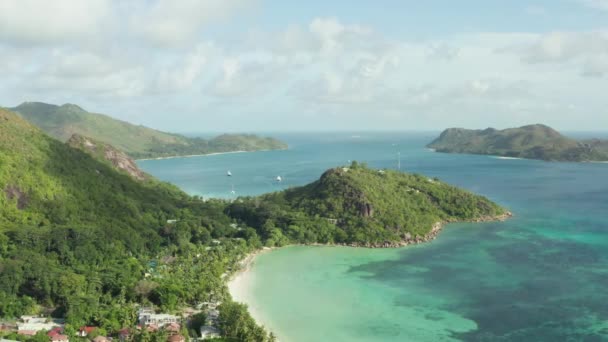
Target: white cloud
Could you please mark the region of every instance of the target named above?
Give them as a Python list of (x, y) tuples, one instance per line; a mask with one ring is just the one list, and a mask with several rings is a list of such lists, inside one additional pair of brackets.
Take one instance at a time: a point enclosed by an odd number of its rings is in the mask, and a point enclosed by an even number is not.
[(243, 9), (251, 4), (252, 0), (182, 0), (178, 1), (170, 0), (155, 0), (151, 6), (142, 6), (136, 15), (131, 18), (131, 29), (157, 44), (165, 46), (171, 46), (196, 41), (200, 36), (202, 28), (209, 23), (223, 19), (235, 11)]
[(75, 39), (79, 39), (100, 33), (103, 28), (103, 23), (111, 14), (111, 3), (107, 0), (60, 0), (56, 1), (36, 0), (2, 0), (0, 4), (0, 41), (18, 44), (41, 44), (58, 43)]
[(602, 77), (608, 73), (608, 54), (601, 56), (597, 56), (591, 57), (586, 61), (583, 67), (583, 75), (590, 77)]
[[(248, 113), (258, 113), (260, 126), (272, 120), (262, 119), (291, 113), (290, 123), (305, 128), (308, 120), (332, 118), (334, 126), (347, 124), (354, 128), (397, 128), (405, 122), (414, 122), (420, 128), (481, 122), (493, 125), (507, 124), (514, 116), (519, 124), (532, 114), (550, 121), (576, 107), (580, 117), (590, 117), (603, 108), (602, 77), (608, 74), (608, 39), (605, 31), (557, 32), (547, 34), (475, 32), (440, 36), (429, 39), (390, 37), (372, 27), (328, 17), (311, 18), (307, 23), (286, 25), (283, 29), (248, 29), (228, 35), (229, 39), (209, 39), (205, 27), (250, 5), (248, 0), (213, 1), (209, 0), (113, 2), (99, 0), (23, 1), (0, 0), (0, 70), (5, 76), (0, 84), (0, 105), (12, 104), (21, 99), (85, 103), (88, 108), (117, 108), (109, 114), (126, 112), (144, 124), (147, 120), (179, 126), (181, 120), (162, 119), (168, 109), (183, 108), (200, 121), (208, 112), (229, 118), (212, 122), (232, 122), (249, 128)], [(33, 7), (54, 15), (32, 15)], [(145, 111), (150, 117), (138, 116), (134, 108)]]
[(602, 31), (594, 31), (592, 32), (554, 32), (541, 35), (533, 42), (512, 47), (507, 50), (519, 54), (524, 62), (532, 64), (545, 64), (549, 63), (570, 66), (577, 69), (582, 76), (602, 76), (607, 70), (605, 66), (608, 58), (608, 32)]
[(459, 53), (459, 49), (450, 45), (446, 43), (435, 43), (428, 46), (427, 57), (431, 59), (441, 60), (445, 61), (449, 61), (457, 58)]
[(286, 80), (289, 80), (292, 74), (290, 67), (285, 59), (278, 57), (272, 59), (262, 58), (253, 58), (250, 56), (242, 56), (240, 57), (229, 57), (225, 58), (221, 65), (221, 72), (210, 85), (206, 90), (206, 94), (228, 101), (251, 100), (260, 100), (278, 93), (284, 88)]
[(221, 52), (213, 43), (204, 43), (197, 46), (183, 57), (169, 66), (161, 68), (157, 78), (155, 90), (162, 93), (184, 91), (194, 87), (199, 79), (203, 76), (205, 69), (213, 61), (218, 59)]

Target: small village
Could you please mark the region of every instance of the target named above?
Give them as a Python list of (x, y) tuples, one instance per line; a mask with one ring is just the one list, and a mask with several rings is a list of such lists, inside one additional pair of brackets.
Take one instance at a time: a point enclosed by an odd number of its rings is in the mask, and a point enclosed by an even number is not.
[[(205, 302), (200, 304), (195, 308), (189, 308), (182, 311), (179, 315), (157, 312), (152, 307), (140, 307), (137, 312), (137, 324), (132, 327), (125, 327), (117, 331), (109, 333), (104, 333), (96, 326), (82, 326), (76, 329), (65, 324), (65, 320), (48, 317), (26, 315), (22, 316), (16, 321), (0, 322), (0, 342), (21, 342), (26, 341), (47, 342), (61, 342), (80, 341), (107, 342), (118, 341), (122, 342), (133, 341), (145, 341), (145, 338), (135, 338), (144, 331), (149, 335), (166, 336), (166, 342), (182, 342), (207, 340), (220, 337), (220, 331), (218, 327), (219, 312), (218, 307), (221, 302)], [(203, 316), (203, 322), (195, 323)]]

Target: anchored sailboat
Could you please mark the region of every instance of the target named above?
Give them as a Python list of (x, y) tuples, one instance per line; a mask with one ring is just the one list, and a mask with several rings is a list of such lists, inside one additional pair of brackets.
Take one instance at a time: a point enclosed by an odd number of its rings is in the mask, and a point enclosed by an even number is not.
[(277, 176), (276, 179), (277, 182), (281, 182), (282, 180), (281, 176)]
[(232, 174), (230, 170), (227, 171), (227, 176), (230, 177), (232, 176)]

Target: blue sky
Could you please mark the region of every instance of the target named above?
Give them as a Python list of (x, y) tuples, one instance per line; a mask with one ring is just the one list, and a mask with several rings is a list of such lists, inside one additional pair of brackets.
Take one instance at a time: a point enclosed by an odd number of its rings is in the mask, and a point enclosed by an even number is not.
[(439, 130), (449, 126), (480, 128), (491, 126), (500, 128), (540, 122), (565, 130), (608, 130), (605, 93), (608, 83), (608, 0), (501, 1), (495, 0), (426, 1), (386, 0), (382, 1), (172, 0), (119, 1), (105, 0), (1, 0), (0, 11), (0, 105), (12, 106), (24, 101), (79, 104), (86, 109), (155, 128), (179, 132), (210, 131), (381, 130)]
[[(262, 2), (264, 10), (257, 13), (262, 15), (262, 22), (265, 27), (272, 29), (279, 29), (295, 22), (305, 24), (312, 18), (319, 16), (337, 16), (344, 21), (365, 24), (392, 35), (415, 37), (433, 37), (455, 33), (483, 31), (492, 32), (508, 32), (521, 31), (548, 32), (556, 30), (569, 30), (594, 29), (602, 25), (606, 19), (606, 15), (588, 6), (581, 6), (584, 2), (574, 0), (555, 0), (533, 1), (511, 0), (507, 1), (495, 0), (460, 0), (456, 1), (442, 0), (415, 1), (399, 0), (372, 1), (368, 0), (357, 1), (339, 0), (330, 1), (316, 0), (299, 2), (274, 0)], [(260, 18), (253, 17), (252, 25)]]

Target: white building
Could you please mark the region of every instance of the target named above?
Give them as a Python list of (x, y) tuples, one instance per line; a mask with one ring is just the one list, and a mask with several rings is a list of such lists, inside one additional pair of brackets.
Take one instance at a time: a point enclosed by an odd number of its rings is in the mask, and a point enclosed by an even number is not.
[(173, 323), (179, 323), (180, 317), (174, 315), (166, 314), (156, 314), (153, 309), (147, 308), (141, 308), (138, 313), (138, 321), (142, 326), (155, 325), (159, 327), (163, 327), (165, 325)]
[(18, 334), (25, 335), (35, 335), (39, 331), (45, 330), (49, 331), (56, 327), (63, 326), (57, 322), (49, 321), (47, 318), (35, 316), (21, 316), (21, 322), (17, 322), (17, 330)]
[(23, 315), (25, 316), (21, 316), (20, 318), (23, 323), (47, 323), (47, 318), (43, 317), (35, 316), (31, 316)]
[(18, 323), (17, 326), (17, 330), (18, 334), (25, 335), (34, 335), (39, 331), (46, 330), (44, 331), (49, 331), (58, 326), (57, 324), (50, 322), (52, 323)]

